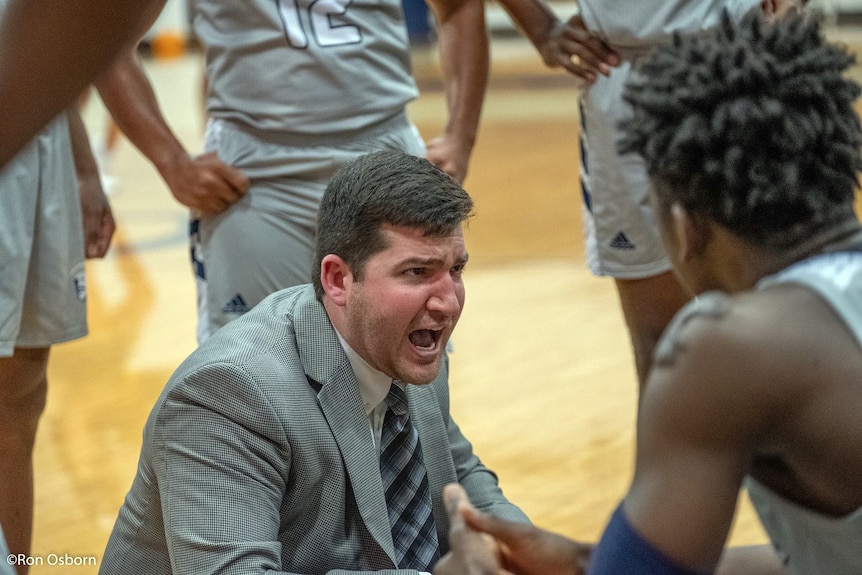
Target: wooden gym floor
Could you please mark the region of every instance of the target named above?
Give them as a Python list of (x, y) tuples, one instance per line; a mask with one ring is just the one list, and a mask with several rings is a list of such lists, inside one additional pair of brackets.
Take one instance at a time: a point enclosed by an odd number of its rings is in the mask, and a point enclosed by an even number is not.
[[(576, 87), (570, 78), (546, 69), (524, 40), (494, 41), (491, 85), (466, 187), (476, 200), (477, 214), (466, 233), (471, 259), (466, 277), (468, 302), (453, 341), (452, 412), (478, 453), (499, 474), (504, 491), (539, 525), (584, 540), (594, 540), (628, 484), (632, 467), (636, 384), (627, 335), (611, 280), (590, 276), (584, 265), (578, 180)], [(51, 553), (99, 559), (135, 471), (143, 425), (151, 406), (172, 371), (195, 347), (195, 298), (186, 245), (186, 211), (174, 201), (151, 165), (126, 141), (121, 141), (109, 170), (118, 182), (111, 200), (118, 228), (109, 257), (88, 264), (90, 336), (55, 348), (49, 365), (49, 403), (40, 427), (35, 456), (36, 486), (35, 526), (32, 556), (39, 559)], [(203, 121), (198, 103), (200, 63), (197, 55), (146, 63), (168, 119), (191, 150), (200, 150)], [(416, 51), (415, 64), (423, 94), (409, 111), (426, 139), (439, 133), (445, 110), (433, 54)], [(749, 543), (766, 540), (744, 498), (730, 542)], [(95, 144), (100, 140), (106, 116), (94, 97), (84, 113)], [(31, 574), (95, 574), (98, 567), (43, 567), (33, 567)]]

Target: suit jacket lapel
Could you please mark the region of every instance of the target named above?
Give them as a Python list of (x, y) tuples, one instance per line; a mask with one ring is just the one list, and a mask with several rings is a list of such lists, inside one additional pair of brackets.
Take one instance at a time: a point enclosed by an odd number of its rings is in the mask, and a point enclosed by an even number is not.
[(331, 431), (340, 449), (359, 512), (371, 535), (390, 558), (395, 568), (394, 547), (379, 467), (379, 459), (354, 373), (323, 307), (310, 292), (310, 298), (298, 305), (295, 312), (295, 326), (298, 350), (308, 377), (319, 385), (318, 400)]

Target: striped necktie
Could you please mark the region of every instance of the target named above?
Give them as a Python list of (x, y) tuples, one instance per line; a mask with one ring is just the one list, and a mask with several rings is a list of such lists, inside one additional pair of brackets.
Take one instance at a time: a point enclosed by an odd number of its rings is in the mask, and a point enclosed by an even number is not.
[(427, 476), (422, 457), (418, 434), (410, 421), (405, 391), (393, 383), (386, 399), (388, 407), (382, 429), (380, 466), (395, 550), (398, 568), (429, 571), (439, 558), (439, 547), (433, 514)]

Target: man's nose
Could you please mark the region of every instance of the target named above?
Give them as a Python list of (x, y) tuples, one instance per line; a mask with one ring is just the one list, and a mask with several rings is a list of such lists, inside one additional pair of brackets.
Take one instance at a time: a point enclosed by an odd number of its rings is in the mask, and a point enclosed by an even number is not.
[(460, 313), (462, 303), (459, 295), (463, 290), (462, 284), (449, 274), (445, 274), (436, 284), (428, 300), (427, 306), (429, 310), (450, 316)]

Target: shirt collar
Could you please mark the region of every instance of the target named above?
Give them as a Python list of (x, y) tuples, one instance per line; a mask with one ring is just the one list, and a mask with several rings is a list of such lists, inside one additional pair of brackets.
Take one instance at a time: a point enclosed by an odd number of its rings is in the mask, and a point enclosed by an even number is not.
[(369, 365), (364, 359), (349, 346), (340, 333), (336, 330), (339, 342), (344, 350), (356, 378), (366, 414), (370, 414), (386, 397), (392, 383), (392, 378)]

